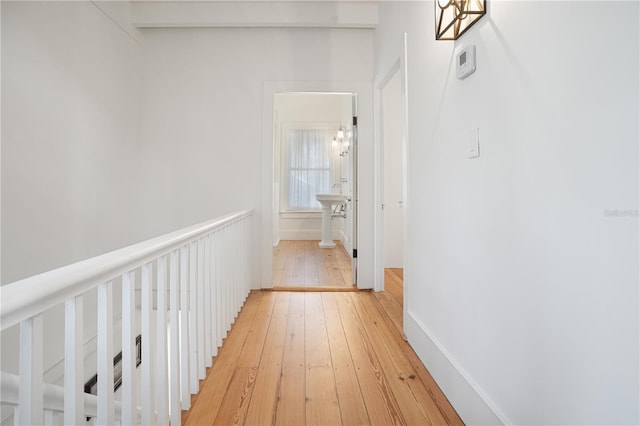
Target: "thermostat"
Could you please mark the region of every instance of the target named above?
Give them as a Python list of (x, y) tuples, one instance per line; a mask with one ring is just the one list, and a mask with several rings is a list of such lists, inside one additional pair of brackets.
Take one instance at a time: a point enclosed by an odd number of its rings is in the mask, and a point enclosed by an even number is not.
[(470, 45), (461, 49), (456, 55), (456, 77), (461, 80), (465, 78), (471, 74), (476, 70), (476, 64), (475, 45)]

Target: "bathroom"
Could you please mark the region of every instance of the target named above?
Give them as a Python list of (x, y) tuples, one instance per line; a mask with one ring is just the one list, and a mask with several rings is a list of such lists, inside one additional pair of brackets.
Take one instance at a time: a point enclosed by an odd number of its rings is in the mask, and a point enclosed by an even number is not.
[[(353, 93), (280, 93), (275, 95), (274, 106), (274, 169), (273, 202), (274, 214), (273, 233), (274, 259), (278, 259), (277, 251), (281, 241), (313, 241), (314, 249), (322, 238), (322, 218), (321, 205), (315, 198), (315, 193), (333, 193), (344, 194), (347, 202), (332, 206), (330, 239), (337, 243), (337, 249), (343, 252), (335, 256), (346, 256), (350, 264), (354, 247), (354, 186), (355, 137), (353, 124)], [(274, 265), (274, 277), (278, 274)], [(325, 251), (322, 255), (326, 256), (330, 253)], [(314, 285), (308, 283), (300, 285)]]

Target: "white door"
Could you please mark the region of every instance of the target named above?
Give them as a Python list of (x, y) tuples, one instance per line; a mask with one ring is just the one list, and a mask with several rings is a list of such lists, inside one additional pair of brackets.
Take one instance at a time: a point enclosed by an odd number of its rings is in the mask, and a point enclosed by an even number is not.
[(404, 199), (404, 177), (402, 143), (402, 112), (401, 81), (400, 72), (395, 72), (395, 74), (382, 89), (381, 98), (383, 153), (382, 159), (383, 167), (383, 221), (384, 225), (383, 248), (383, 262), (384, 268), (403, 268), (405, 220)]

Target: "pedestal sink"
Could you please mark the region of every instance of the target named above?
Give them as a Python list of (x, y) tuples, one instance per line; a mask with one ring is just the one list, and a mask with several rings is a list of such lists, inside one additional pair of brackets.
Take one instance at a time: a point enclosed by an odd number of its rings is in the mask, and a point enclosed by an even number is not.
[(348, 197), (342, 194), (328, 193), (316, 193), (316, 199), (322, 204), (322, 239), (318, 246), (321, 248), (335, 248), (336, 246), (332, 238), (331, 215), (331, 209), (333, 205), (343, 204), (347, 201)]

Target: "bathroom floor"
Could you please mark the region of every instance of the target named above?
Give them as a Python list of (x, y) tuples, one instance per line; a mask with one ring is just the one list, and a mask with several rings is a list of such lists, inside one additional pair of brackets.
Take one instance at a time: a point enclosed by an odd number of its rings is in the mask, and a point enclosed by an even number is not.
[(351, 281), (351, 260), (340, 241), (336, 241), (337, 248), (331, 249), (321, 249), (318, 245), (319, 241), (299, 241), (283, 240), (274, 248), (273, 279), (273, 287), (312, 287), (325, 286), (347, 288), (354, 287)]

